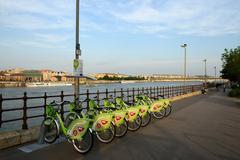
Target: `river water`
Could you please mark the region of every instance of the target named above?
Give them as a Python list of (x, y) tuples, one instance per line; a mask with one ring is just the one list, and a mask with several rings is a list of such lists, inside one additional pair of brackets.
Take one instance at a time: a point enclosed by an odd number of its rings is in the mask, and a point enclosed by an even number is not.
[[(23, 93), (26, 92), (28, 97), (35, 96), (43, 96), (46, 91), (48, 96), (49, 95), (60, 95), (60, 91), (64, 91), (64, 94), (73, 94), (73, 86), (57, 86), (55, 87), (43, 87), (29, 88), (25, 87), (13, 88), (0, 88), (0, 94), (2, 94), (3, 98), (12, 98), (23, 97)], [(183, 85), (183, 82), (145, 82), (143, 83), (127, 83), (123, 84), (119, 83), (109, 84), (99, 84), (92, 86), (81, 85), (80, 88), (80, 93), (86, 93), (86, 90), (89, 89), (89, 92), (104, 91), (108, 88), (108, 91), (113, 91), (114, 89), (119, 90), (123, 87), (123, 90), (135, 88), (135, 89), (140, 88), (170, 86), (178, 86)], [(20, 129), (22, 125), (22, 121), (15, 121), (13, 122), (3, 123), (1, 129), (0, 127), (0, 131), (12, 130), (16, 129)], [(2, 120), (7, 120), (17, 118), (21, 118), (23, 114), (21, 110), (17, 111), (5, 112), (2, 113)], [(3, 109), (14, 108), (22, 108), (23, 106), (23, 101), (21, 100), (15, 100), (13, 101), (4, 101), (3, 104)], [(43, 105), (43, 99), (36, 99), (34, 100), (28, 100), (27, 105), (28, 106), (36, 106)], [(38, 108), (40, 109), (32, 109), (27, 111), (27, 115), (30, 116), (38, 115), (43, 113), (44, 112), (42, 108)], [(39, 125), (43, 119), (44, 118), (32, 118), (34, 119), (29, 119), (28, 122), (29, 127), (36, 125)], [(202, 82), (187, 82), (187, 85), (191, 85), (202, 84)], [(60, 100), (59, 98), (58, 98), (49, 98), (48, 103), (53, 100), (61, 101)], [(73, 97), (70, 97), (65, 100), (73, 100)], [(64, 108), (65, 110), (68, 108)]]

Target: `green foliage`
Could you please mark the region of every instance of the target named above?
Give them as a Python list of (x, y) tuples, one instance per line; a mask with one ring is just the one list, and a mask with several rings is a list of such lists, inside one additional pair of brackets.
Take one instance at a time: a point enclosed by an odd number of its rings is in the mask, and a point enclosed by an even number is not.
[(239, 88), (235, 88), (230, 91), (229, 94), (230, 97), (239, 97), (240, 99), (240, 86)]
[(231, 87), (232, 89), (239, 88), (240, 88), (240, 84), (236, 83), (234, 84), (232, 84)]
[(113, 80), (111, 81), (118, 80), (145, 80), (145, 78), (143, 77), (130, 76), (128, 77), (117, 77), (113, 76), (115, 77), (110, 77), (106, 75), (107, 76), (102, 77), (104, 78), (99, 78), (99, 80)]
[(222, 54), (222, 58), (221, 58), (223, 63), (222, 68), (223, 68), (221, 72), (222, 74), (222, 78), (225, 78), (235, 82), (240, 82), (240, 47), (236, 47), (238, 48), (227, 50), (229, 49), (225, 49), (225, 53)]

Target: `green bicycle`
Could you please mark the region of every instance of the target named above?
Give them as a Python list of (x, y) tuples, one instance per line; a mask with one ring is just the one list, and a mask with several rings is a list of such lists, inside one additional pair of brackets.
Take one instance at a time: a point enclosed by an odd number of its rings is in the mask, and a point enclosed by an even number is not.
[(153, 98), (154, 99), (160, 102), (160, 100), (163, 104), (163, 106), (165, 110), (165, 115), (163, 116), (167, 117), (171, 114), (172, 110), (172, 106), (171, 101), (169, 98), (165, 98), (165, 96), (163, 95), (157, 95), (163, 99)]
[(132, 131), (136, 131), (137, 130), (141, 127), (142, 121), (142, 119), (140, 115), (140, 110), (141, 110), (140, 106), (130, 106), (126, 104), (122, 98), (118, 97), (115, 100), (116, 103), (121, 110), (126, 111), (127, 114), (126, 119), (128, 123), (128, 130)]
[(151, 119), (150, 105), (149, 105), (143, 101), (141, 103), (141, 100), (136, 98), (135, 96), (135, 105), (136, 105), (140, 108), (140, 112), (139, 115), (140, 115), (142, 120), (141, 127), (145, 127), (146, 126), (150, 123)]
[[(111, 111), (114, 116), (114, 120), (113, 122), (115, 126), (116, 130), (116, 135), (114, 136), (118, 137), (122, 137), (127, 133), (128, 127), (128, 122), (126, 118), (127, 114), (127, 111), (125, 110), (123, 110), (115, 106), (114, 103), (109, 101), (108, 99), (104, 98), (103, 101), (104, 106), (104, 110), (108, 112)], [(110, 98), (111, 99), (112, 99), (111, 95)]]
[[(46, 112), (47, 116), (45, 120), (42, 122), (41, 127), (41, 131), (43, 131), (43, 138), (46, 143), (53, 143), (59, 136), (61, 130), (64, 136), (65, 135), (69, 142), (71, 142), (75, 149), (80, 153), (87, 153), (92, 147), (93, 143), (93, 139), (90, 128), (89, 127), (92, 120), (87, 118), (84, 118), (76, 119), (70, 123), (71, 124), (67, 127), (65, 126), (63, 120), (61, 119), (60, 112), (60, 106), (68, 103), (70, 102), (65, 101), (57, 103), (58, 102), (52, 101), (46, 108)], [(57, 108), (53, 107), (57, 106)]]
[[(82, 102), (81, 102), (79, 106), (77, 106), (73, 103), (70, 103), (70, 113), (67, 115), (65, 123), (67, 127), (73, 121), (78, 118), (84, 118), (91, 119), (91, 122), (89, 126), (88, 127), (91, 133), (94, 133), (98, 139), (99, 140), (104, 143), (110, 143), (114, 139), (116, 132), (116, 130), (114, 124), (112, 123), (114, 116), (112, 113), (106, 112), (105, 113), (101, 111), (103, 109), (101, 108), (97, 108), (94, 101), (92, 100), (86, 99)], [(90, 107), (82, 107), (82, 103), (84, 102), (88, 102), (89, 106)]]
[(141, 95), (139, 95), (135, 97), (136, 101), (137, 101), (142, 104), (146, 104), (150, 106), (150, 110), (153, 116), (158, 119), (161, 119), (165, 117), (169, 116), (172, 110), (172, 106), (170, 102), (170, 99), (163, 98), (165, 97), (161, 95), (158, 95), (164, 99), (152, 98), (151, 98), (147, 96), (144, 94)]

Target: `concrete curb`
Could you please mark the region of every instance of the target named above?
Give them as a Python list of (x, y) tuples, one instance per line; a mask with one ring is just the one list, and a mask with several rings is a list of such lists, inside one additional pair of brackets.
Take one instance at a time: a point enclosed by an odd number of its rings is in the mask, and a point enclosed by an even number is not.
[(40, 126), (36, 126), (26, 130), (20, 130), (12, 131), (0, 132), (0, 149), (4, 149), (10, 147), (22, 144), (36, 140), (38, 137), (39, 132), (40, 128)]
[(171, 98), (171, 101), (175, 101), (186, 98), (198, 95), (202, 94), (201, 91), (197, 91), (195, 92), (194, 92), (182, 95), (174, 97)]
[[(22, 144), (33, 141), (38, 139), (39, 134), (40, 126), (36, 126), (26, 130), (18, 130), (14, 131), (0, 132), (0, 149), (3, 149), (11, 147)], [(202, 94), (201, 93), (201, 91), (196, 91), (198, 92), (194, 92), (183, 95), (178, 96), (171, 98), (171, 101), (175, 101), (189, 97), (190, 97)]]

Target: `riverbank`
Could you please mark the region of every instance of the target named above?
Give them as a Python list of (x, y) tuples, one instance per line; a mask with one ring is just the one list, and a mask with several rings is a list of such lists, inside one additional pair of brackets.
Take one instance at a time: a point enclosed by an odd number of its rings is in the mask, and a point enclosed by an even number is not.
[[(10, 131), (0, 132), (0, 149), (8, 148), (14, 146), (27, 143), (32, 141), (36, 141), (38, 137), (40, 128), (39, 126), (34, 126), (27, 130), (22, 129), (18, 130)], [(189, 93), (182, 95), (171, 97), (171, 100), (174, 101), (175, 101), (186, 98), (198, 95), (202, 94), (201, 93), (200, 91), (196, 91), (196, 92)]]
[(25, 87), (26, 86), (25, 82), (0, 82), (0, 88), (4, 88), (17, 87)]
[[(141, 83), (158, 82), (183, 82), (183, 79), (164, 79), (160, 80), (121, 80), (123, 81), (117, 80), (112, 81), (110, 80), (90, 80), (82, 81), (81, 80), (80, 85), (93, 86), (99, 84), (118, 84), (123, 83), (121, 84), (136, 83)], [(4, 88), (19, 87), (27, 87), (31, 86), (40, 87), (49, 87), (58, 86), (62, 84), (62, 86), (66, 86), (64, 84), (68, 85), (71, 84), (73, 85), (73, 82), (21, 82), (5, 81), (0, 81), (0, 88)], [(201, 79), (187, 79), (186, 82), (203, 82), (203, 80)], [(207, 81), (209, 82), (213, 82), (212, 78)], [(39, 83), (39, 85), (36, 85), (36, 83)], [(43, 85), (46, 84), (48, 85)], [(40, 84), (42, 83), (42, 85)]]
[[(3, 81), (5, 82), (0, 82), (0, 88), (6, 88), (23, 87), (47, 87), (60, 86), (62, 83), (62, 86), (65, 86), (66, 83), (66, 86), (70, 86), (68, 85), (71, 84), (73, 85), (73, 82), (16, 82), (6, 81), (8, 82)], [(102, 84), (106, 84), (121, 83), (121, 81), (111, 81), (100, 80), (96, 81), (89, 81), (81, 82), (80, 85), (87, 85)]]

